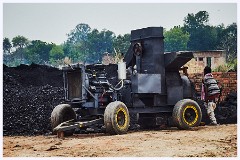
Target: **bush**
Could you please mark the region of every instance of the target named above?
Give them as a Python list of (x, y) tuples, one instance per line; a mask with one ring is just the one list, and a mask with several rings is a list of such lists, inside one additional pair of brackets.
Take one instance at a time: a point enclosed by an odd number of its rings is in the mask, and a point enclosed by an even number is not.
[(238, 71), (237, 70), (237, 59), (235, 59), (231, 61), (226, 64), (222, 65), (219, 66), (214, 69), (213, 72), (231, 72), (229, 71), (234, 72)]

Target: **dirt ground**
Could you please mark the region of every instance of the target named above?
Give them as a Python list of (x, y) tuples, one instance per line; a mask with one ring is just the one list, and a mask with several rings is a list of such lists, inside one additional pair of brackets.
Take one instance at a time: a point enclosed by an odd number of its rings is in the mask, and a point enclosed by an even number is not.
[(62, 139), (57, 138), (55, 135), (45, 136), (34, 136), (30, 137), (16, 136), (12, 137), (6, 136), (3, 137), (3, 157), (50, 157), (54, 156), (69, 157), (237, 157), (237, 124), (228, 124), (230, 125), (210, 126), (202, 126), (188, 130), (179, 130), (175, 128), (164, 130), (154, 130), (129, 132), (128, 134), (111, 136), (106, 134), (83, 134), (75, 135)]

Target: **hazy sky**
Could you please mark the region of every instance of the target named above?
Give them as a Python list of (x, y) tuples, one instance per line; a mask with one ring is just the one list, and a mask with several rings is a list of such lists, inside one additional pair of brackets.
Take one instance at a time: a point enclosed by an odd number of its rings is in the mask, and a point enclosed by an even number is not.
[(92, 29), (95, 28), (100, 31), (104, 28), (114, 32), (116, 35), (121, 34), (130, 33), (131, 30), (151, 26), (162, 26), (168, 30), (176, 25), (183, 25), (183, 20), (187, 15), (189, 13), (196, 13), (199, 11), (207, 11), (209, 14), (209, 23), (212, 25), (217, 25), (222, 23), (226, 26), (235, 22), (237, 22), (237, 3), (191, 3), (173, 3), (137, 4), (139, 3), (131, 4), (105, 4), (88, 4), (84, 3), (70, 4), (67, 3), (63, 4), (54, 3), (56, 4), (46, 4), (42, 3), (36, 4), (27, 4), (22, 3), (18, 4), (14, 3), (3, 3), (3, 37), (7, 37), (11, 39), (17, 35), (21, 35), (31, 40), (41, 40), (47, 42), (52, 42), (58, 44), (62, 43), (67, 40), (66, 34), (70, 32), (77, 24), (82, 23), (89, 24)]

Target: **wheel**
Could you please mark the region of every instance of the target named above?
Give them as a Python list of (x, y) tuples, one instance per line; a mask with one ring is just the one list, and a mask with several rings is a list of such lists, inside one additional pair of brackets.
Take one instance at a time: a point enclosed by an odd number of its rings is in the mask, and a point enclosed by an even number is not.
[(104, 115), (104, 124), (106, 128), (106, 132), (112, 134), (112, 135), (117, 134), (123, 134), (127, 132), (129, 127), (130, 119), (128, 110), (125, 104), (119, 101), (115, 101), (108, 104), (105, 110)]
[[(76, 119), (76, 114), (69, 104), (61, 104), (57, 106), (56, 106), (52, 112), (51, 115), (51, 121), (52, 129), (53, 129), (57, 126), (63, 122), (73, 119)], [(65, 136), (69, 136), (73, 135), (74, 131), (75, 130), (68, 130), (70, 131), (65, 131), (64, 134)], [(52, 134), (56, 134), (55, 132)]]
[(202, 118), (202, 113), (200, 108), (198, 104), (194, 101), (190, 99), (184, 99), (179, 101), (178, 101), (174, 107), (172, 115), (173, 121), (174, 124), (180, 129), (190, 129), (188, 128), (199, 126), (200, 123)]

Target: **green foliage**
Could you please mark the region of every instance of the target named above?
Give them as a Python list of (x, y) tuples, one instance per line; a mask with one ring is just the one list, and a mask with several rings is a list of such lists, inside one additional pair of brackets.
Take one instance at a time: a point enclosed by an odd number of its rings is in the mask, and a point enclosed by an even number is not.
[(208, 20), (209, 16), (208, 12), (204, 11), (199, 11), (198, 13), (194, 14), (188, 14), (188, 16), (184, 18), (184, 28), (183, 26), (184, 31), (189, 33), (190, 34), (190, 38), (188, 44), (188, 50), (211, 50), (216, 49), (217, 36), (217, 32), (215, 27), (207, 25)]
[(228, 72), (229, 68), (227, 64), (223, 64), (225, 65), (220, 65), (213, 70), (213, 72)]
[(50, 58), (49, 60), (51, 65), (58, 67), (60, 64), (61, 66), (64, 60), (64, 55), (63, 46), (59, 45), (53, 45), (53, 46), (49, 54)]
[(218, 37), (218, 46), (217, 44), (218, 49), (222, 49), (226, 51), (227, 59), (227, 61), (235, 61), (233, 60), (237, 58), (237, 25), (238, 24), (234, 23), (224, 28), (223, 24), (222, 26), (218, 26), (218, 32), (219, 30)]
[(115, 36), (114, 33), (108, 30), (103, 30), (100, 32), (96, 29), (92, 30), (88, 35), (87, 46), (88, 50), (85, 54), (86, 58), (85, 59), (86, 62), (91, 63), (101, 62), (102, 60), (103, 53), (107, 52), (112, 53), (113, 51), (113, 40)]
[(54, 59), (58, 60), (64, 58), (64, 56), (63, 47), (59, 45), (53, 45), (53, 46), (49, 54), (50, 54), (50, 59)]
[(187, 43), (189, 40), (190, 35), (186, 32), (184, 34), (183, 30), (178, 26), (175, 26), (175, 27), (169, 30), (170, 31), (165, 31), (164, 34), (165, 39), (164, 40), (164, 45), (165, 51), (171, 52), (176, 51), (180, 51), (187, 50)]
[(204, 11), (199, 11), (198, 13), (194, 14), (193, 13), (186, 15), (188, 16), (184, 18), (184, 27), (189, 30), (194, 29), (194, 30), (204, 26), (206, 26), (206, 25), (209, 20), (208, 21), (209, 16), (208, 12)]
[(63, 45), (63, 47), (64, 55), (68, 57), (72, 60), (73, 63), (75, 63), (79, 60), (83, 59), (83, 58), (79, 56), (78, 47), (78, 45), (70, 44), (72, 43), (65, 42)]
[(66, 35), (68, 36), (67, 43), (76, 44), (82, 41), (86, 41), (88, 36), (88, 32), (89, 33), (91, 29), (89, 25), (87, 24), (82, 23), (78, 24), (69, 34)]
[(80, 24), (68, 34), (68, 38), (64, 45), (63, 44), (64, 55), (68, 57), (74, 62), (85, 61), (83, 62), (92, 63), (101, 62), (103, 53), (107, 52), (112, 53), (113, 51), (113, 42), (115, 38), (115, 34), (111, 31), (105, 29), (101, 31), (99, 31), (96, 29), (91, 30), (91, 29), (88, 25), (84, 24)]
[(10, 41), (8, 37), (7, 39), (6, 36), (3, 40), (3, 49), (4, 53), (10, 53), (10, 51), (12, 46)]
[[(226, 51), (227, 59), (228, 62), (234, 60), (237, 56), (237, 25), (238, 24), (234, 23), (230, 25), (225, 28), (223, 24), (218, 26), (211, 26), (207, 24), (209, 16), (209, 14), (205, 11), (201, 11), (196, 14), (188, 14), (188, 16), (184, 18), (184, 28), (183, 26), (184, 31), (189, 33), (190, 34), (190, 38), (188, 44), (188, 50), (202, 50), (200, 51), (208, 50), (212, 50), (219, 49), (224, 50)], [(223, 71), (225, 67), (222, 67)]]
[(49, 53), (51, 50), (53, 46), (53, 44), (49, 44), (45, 42), (38, 40), (33, 40), (32, 42), (31, 40), (30, 46), (29, 44), (26, 48), (26, 53), (25, 51), (26, 58), (29, 64), (30, 63), (36, 63), (41, 64), (45, 63), (49, 61)]
[(231, 71), (232, 72), (236, 72), (237, 70), (237, 59), (235, 59), (223, 65), (221, 65), (217, 67), (212, 71), (214, 72), (227, 72)]
[(228, 62), (229, 70), (230, 71), (237, 71), (237, 58), (233, 59), (232, 60)]
[(125, 55), (127, 51), (130, 46), (130, 34), (125, 34), (122, 36), (123, 35), (118, 35), (113, 41), (113, 46), (116, 50), (117, 48), (117, 51), (123, 54), (124, 55)]
[(23, 36), (17, 35), (19, 36), (14, 37), (12, 40), (13, 47), (16, 47), (17, 49), (26, 47), (29, 42), (28, 39)]
[(5, 59), (4, 64), (10, 67), (15, 67), (20, 65), (21, 63), (22, 65), (22, 61), (19, 59), (13, 58), (13, 56), (9, 56), (8, 58), (10, 58), (6, 61)]
[(12, 46), (16, 48), (14, 49), (16, 49), (14, 54), (17, 60), (18, 58), (21, 62), (19, 63), (25, 63), (24, 60), (25, 60), (24, 57), (25, 54), (24, 49), (29, 43), (28, 39), (23, 36), (17, 35), (19, 36), (14, 37), (12, 40)]

